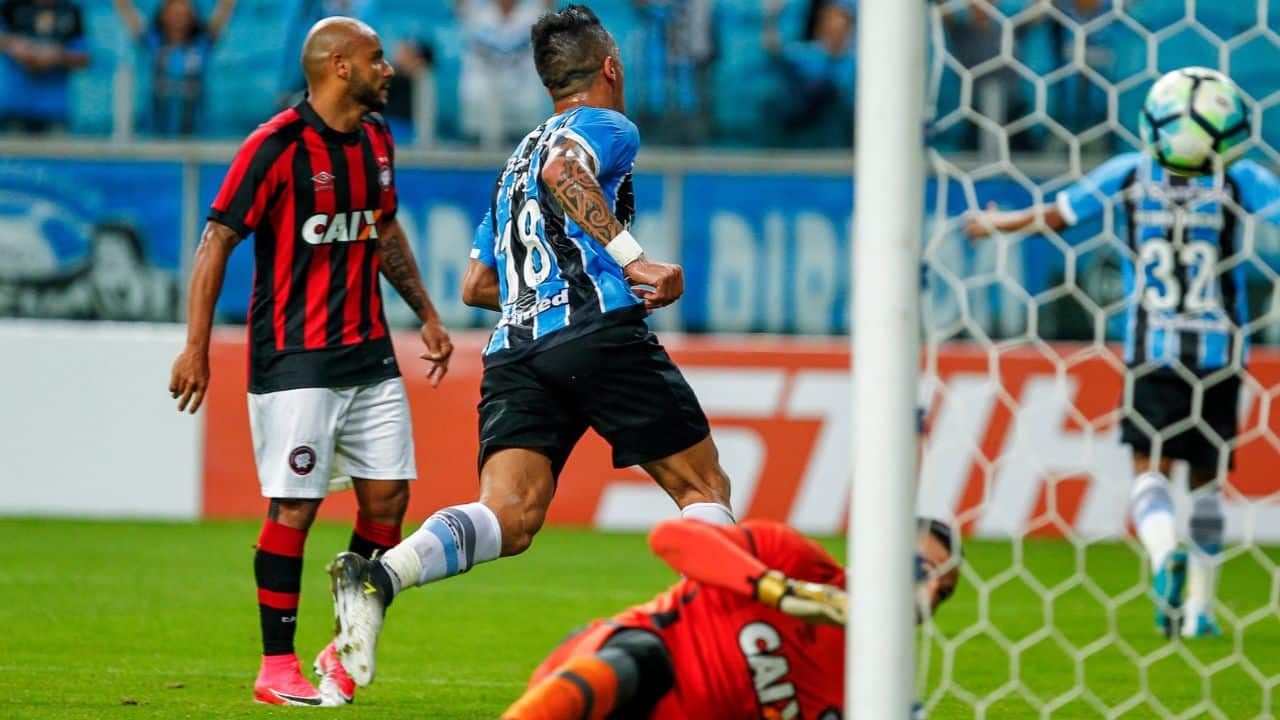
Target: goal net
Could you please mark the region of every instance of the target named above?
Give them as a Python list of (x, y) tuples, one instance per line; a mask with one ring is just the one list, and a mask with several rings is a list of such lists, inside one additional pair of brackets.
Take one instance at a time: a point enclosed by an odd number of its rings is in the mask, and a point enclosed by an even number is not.
[[(1127, 196), (1094, 190), (1101, 207), (1096, 216), (1057, 231), (1045, 212), (1036, 227), (973, 240), (965, 232), (971, 214), (985, 207), (1059, 209), (1057, 195), (1115, 154), (1140, 150), (1138, 118), (1146, 91), (1162, 73), (1189, 65), (1216, 68), (1235, 80), (1251, 113), (1252, 141), (1248, 157), (1275, 171), (1280, 157), (1280, 2), (1261, 0), (947, 0), (929, 4), (927, 218), (924, 250), (922, 401), (928, 429), (922, 447), (918, 504), (924, 513), (953, 518), (967, 534), (960, 592), (918, 631), (916, 686), (924, 713), (933, 718), (1268, 718), (1280, 715), (1280, 414), (1275, 408), (1280, 391), (1280, 230), (1234, 195), (1206, 210), (1172, 200), (1159, 207), (1130, 203), (1169, 227), (1170, 265), (1133, 243)], [(1211, 483), (1191, 490), (1198, 481), (1185, 462), (1174, 462), (1168, 473), (1179, 544), (1200, 576), (1191, 582), (1218, 581), (1204, 614), (1216, 621), (1221, 636), (1179, 637), (1188, 613), (1153, 599), (1153, 567), (1132, 523), (1131, 498), (1139, 470), (1120, 430), (1128, 417), (1157, 467), (1192, 433), (1218, 451)], [(1195, 326), (1137, 327), (1131, 311), (1146, 291), (1173, 291), (1149, 279), (1164, 271), (1218, 300), (1237, 304), (1245, 320), (1224, 330), (1225, 346), (1204, 348)], [(1134, 408), (1164, 402), (1148, 381), (1162, 374), (1189, 387), (1190, 409), (1160, 425)], [(1203, 233), (1232, 232), (1234, 244), (1212, 258), (1195, 258), (1189, 249)], [(1225, 359), (1204, 372), (1185, 365), (1179, 358), (1220, 351)], [(1235, 437), (1213, 421), (1228, 396), (1234, 405)], [(1173, 619), (1173, 638), (1157, 633), (1156, 610)], [(1125, 337), (1135, 335), (1141, 349), (1126, 352)]]

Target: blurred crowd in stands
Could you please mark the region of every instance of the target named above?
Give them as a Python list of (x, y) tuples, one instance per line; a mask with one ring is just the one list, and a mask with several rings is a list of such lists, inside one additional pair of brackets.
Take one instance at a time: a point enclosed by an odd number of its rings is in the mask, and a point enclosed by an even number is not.
[[(537, 16), (565, 0), (0, 0), (0, 132), (112, 136), (232, 138), (241, 136), (274, 110), (297, 99), (304, 88), (297, 57), (306, 27), (320, 17), (338, 14), (360, 17), (380, 32), (399, 73), (388, 112), (401, 143), (503, 147), (541, 121), (551, 107), (533, 69), (527, 29)], [(935, 0), (930, 6), (929, 93), (931, 142), (944, 149), (991, 152), (1048, 149), (1078, 141), (1105, 151), (1127, 143), (1142, 98), (1154, 75), (1175, 66), (1228, 64), (1232, 75), (1251, 97), (1262, 99), (1280, 89), (1280, 54), (1251, 0), (1188, 3), (1184, 0), (1127, 0), (1120, 9), (1110, 0)], [(619, 42), (627, 72), (629, 110), (649, 144), (816, 149), (850, 146), (853, 140), (857, 0), (588, 0)], [(1280, 30), (1280, 13), (1270, 13), (1271, 33)]]

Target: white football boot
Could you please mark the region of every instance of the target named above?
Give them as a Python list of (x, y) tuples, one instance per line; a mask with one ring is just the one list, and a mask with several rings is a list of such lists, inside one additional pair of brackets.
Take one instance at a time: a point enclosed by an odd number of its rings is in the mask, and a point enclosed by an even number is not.
[(334, 642), (339, 660), (356, 684), (362, 687), (369, 685), (374, 678), (376, 647), (387, 603), (382, 594), (369, 579), (370, 561), (355, 553), (344, 552), (337, 555), (327, 568), (330, 574), (337, 630)]

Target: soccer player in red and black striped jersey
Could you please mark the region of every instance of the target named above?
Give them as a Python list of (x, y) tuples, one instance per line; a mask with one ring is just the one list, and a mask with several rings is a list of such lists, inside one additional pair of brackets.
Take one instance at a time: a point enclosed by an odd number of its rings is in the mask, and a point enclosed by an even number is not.
[(293, 645), (305, 536), (333, 481), (353, 483), (359, 507), (349, 550), (366, 557), (397, 544), (408, 499), (408, 482), (416, 476), (408, 403), (390, 340), (379, 288), (380, 272), (420, 317), (429, 378), (436, 386), (446, 373), (453, 346), (425, 290), (412, 252), (397, 219), (393, 140), (377, 111), (384, 106), (392, 70), (376, 32), (358, 20), (336, 17), (320, 21), (310, 30), (301, 55), (309, 97), (260, 126), (242, 145), (212, 206), (197, 254), (190, 286), (188, 344), (174, 363), (170, 388), (180, 411), (199, 409), (209, 382), (208, 348), (213, 312), (230, 252), (241, 239), (254, 234), (255, 274), (249, 322), (249, 409), (258, 474), (269, 508), (254, 560), (263, 642), (263, 659), (253, 698), (271, 704), (332, 705), (350, 701), (355, 687), (338, 662), (331, 643), (316, 660), (320, 690), (302, 677)]

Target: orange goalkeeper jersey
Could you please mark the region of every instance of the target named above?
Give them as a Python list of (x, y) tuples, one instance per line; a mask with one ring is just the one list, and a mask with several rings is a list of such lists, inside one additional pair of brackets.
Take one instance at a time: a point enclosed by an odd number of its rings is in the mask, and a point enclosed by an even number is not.
[[(663, 698), (652, 717), (661, 720), (838, 720), (843, 716), (844, 628), (808, 624), (754, 601), (744, 577), (744, 588), (738, 592), (685, 578), (645, 605), (632, 607), (609, 620), (599, 621), (567, 642), (535, 674), (534, 683), (567, 657), (595, 652), (619, 627), (644, 628), (660, 636), (671, 654), (676, 678), (673, 690)], [(767, 566), (795, 579), (844, 586), (845, 572), (824, 549), (783, 524), (767, 521), (748, 521), (736, 526), (714, 528), (723, 539), (746, 550)], [(723, 554), (724, 549), (717, 541), (688, 547), (684, 552)]]

